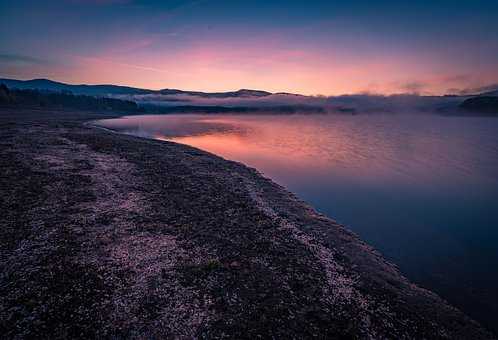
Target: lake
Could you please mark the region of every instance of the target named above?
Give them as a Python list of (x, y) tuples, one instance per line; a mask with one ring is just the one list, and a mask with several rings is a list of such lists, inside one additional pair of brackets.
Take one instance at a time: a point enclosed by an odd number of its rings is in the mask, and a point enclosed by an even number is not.
[(347, 226), (398, 266), (405, 275), (418, 284), (434, 291), (484, 324), (497, 330), (498, 321), (498, 119), (481, 117), (448, 117), (428, 114), (290, 115), (232, 115), (224, 114), (196, 115), (182, 114), (178, 115), (141, 115), (98, 121), (102, 126), (130, 134), (191, 145), (231, 160), (239, 161), (256, 168), (266, 176), (283, 185), (311, 204), (319, 211)]

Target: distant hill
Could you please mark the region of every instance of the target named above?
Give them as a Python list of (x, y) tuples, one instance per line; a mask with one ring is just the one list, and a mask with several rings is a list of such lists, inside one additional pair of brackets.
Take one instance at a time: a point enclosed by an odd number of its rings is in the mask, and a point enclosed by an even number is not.
[(26, 90), (24, 89), (52, 91), (69, 91), (75, 94), (89, 95), (96, 96), (101, 96), (117, 94), (142, 94), (153, 93), (153, 91), (124, 86), (108, 85), (75, 85), (67, 84), (46, 79), (37, 79), (22, 81), (23, 80), (5, 79), (0, 79), (0, 83), (5, 85), (11, 89), (19, 89)]
[(498, 97), (498, 90), (494, 90), (492, 91), (483, 93), (479, 96), (487, 96)]
[(241, 89), (237, 91), (223, 92), (216, 92), (212, 93), (196, 91), (186, 91), (175, 89), (167, 89), (157, 90), (143, 89), (125, 86), (109, 85), (77, 85), (67, 84), (46, 79), (21, 80), (9, 79), (4, 79), (0, 78), (0, 84), (3, 84), (12, 89), (26, 89), (37, 90), (60, 91), (69, 91), (74, 94), (78, 94), (96, 96), (121, 95), (159, 94), (166, 95), (188, 95), (209, 98), (236, 98), (259, 97), (268, 96), (273, 94), (265, 91), (246, 89)]
[(327, 112), (353, 114), (371, 112), (402, 112), (415, 111), (434, 112), (450, 115), (471, 114), (498, 115), (496, 105), (498, 98), (498, 91), (488, 86), (487, 92), (470, 96), (440, 96), (392, 95), (387, 96), (377, 95), (347, 95), (331, 97), (309, 96), (281, 92), (277, 93), (250, 89), (241, 89), (236, 91), (216, 92), (187, 91), (176, 89), (168, 89), (155, 90), (113, 85), (76, 85), (53, 81), (48, 79), (18, 80), (0, 78), (0, 84), (6, 85), (11, 91), (20, 90), (51, 91), (55, 93), (50, 100), (54, 99), (58, 93), (89, 96), (101, 98), (117, 99), (134, 104), (145, 112), (156, 113), (183, 112), (269, 112), (283, 113), (306, 112), (314, 113)]
[(156, 93), (164, 95), (188, 95), (207, 98), (237, 98), (258, 97), (262, 97), (272, 95), (272, 93), (264, 91), (259, 90), (241, 89), (237, 91), (223, 92), (213, 92), (213, 93), (194, 91), (186, 91), (174, 89), (162, 89), (164, 90), (154, 91), (151, 93)]
[(465, 110), (474, 112), (487, 114), (498, 115), (498, 97), (494, 96), (477, 96), (465, 100), (464, 102), (460, 104), (460, 108)]
[(47, 90), (23, 89), (10, 89), (4, 84), (0, 84), (0, 105), (19, 107), (30, 107), (51, 108), (105, 111), (134, 112), (141, 112), (137, 104), (132, 101), (123, 100), (112, 98), (98, 97), (83, 95), (75, 95), (70, 92)]

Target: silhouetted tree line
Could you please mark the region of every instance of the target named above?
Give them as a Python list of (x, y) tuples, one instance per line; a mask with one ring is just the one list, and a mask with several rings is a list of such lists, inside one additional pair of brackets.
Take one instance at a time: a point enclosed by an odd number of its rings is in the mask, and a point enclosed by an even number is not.
[(111, 98), (86, 96), (87, 95), (75, 95), (69, 91), (54, 92), (50, 91), (30, 90), (10, 89), (3, 84), (0, 84), (0, 104), (18, 106), (24, 106), (48, 108), (64, 108), (84, 110), (98, 110), (121, 111), (132, 112), (139, 111), (137, 104), (135, 102)]

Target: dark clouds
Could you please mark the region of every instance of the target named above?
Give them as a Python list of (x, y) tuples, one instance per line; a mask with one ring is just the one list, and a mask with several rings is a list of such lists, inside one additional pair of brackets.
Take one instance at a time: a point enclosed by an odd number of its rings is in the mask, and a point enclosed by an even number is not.
[(412, 82), (406, 83), (401, 86), (401, 89), (405, 91), (406, 92), (413, 94), (418, 94), (420, 93), (430, 85), (422, 82), (414, 81)]
[(496, 83), (490, 84), (483, 86), (474, 87), (462, 89), (455, 89), (453, 92), (457, 94), (464, 95), (480, 94), (482, 93), (498, 91), (498, 82)]
[(0, 63), (6, 63), (27, 64), (32, 64), (45, 65), (49, 64), (49, 61), (42, 59), (34, 57), (22, 55), (5, 53), (0, 53)]

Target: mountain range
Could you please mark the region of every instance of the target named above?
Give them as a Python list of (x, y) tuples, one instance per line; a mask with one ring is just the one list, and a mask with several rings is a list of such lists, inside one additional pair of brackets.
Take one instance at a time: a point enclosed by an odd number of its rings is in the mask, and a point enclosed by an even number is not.
[[(264, 97), (274, 95), (281, 95), (301, 97), (307, 97), (298, 94), (283, 92), (272, 93), (267, 91), (248, 89), (240, 89), (236, 91), (217, 92), (188, 91), (177, 89), (171, 89), (167, 88), (158, 90), (145, 89), (126, 86), (103, 84), (105, 85), (68, 84), (47, 79), (17, 80), (17, 79), (0, 78), (0, 84), (5, 84), (8, 88), (19, 89), (48, 90), (46, 91), (69, 91), (75, 94), (98, 96), (119, 95), (186, 95), (207, 98), (237, 98)], [(477, 96), (498, 96), (498, 88), (491, 91), (462, 96), (462, 97)]]
[(458, 114), (469, 111), (475, 113), (494, 114), (498, 113), (498, 102), (493, 98), (498, 98), (498, 89), (473, 95), (425, 96), (406, 94), (387, 96), (366, 94), (337, 96), (333, 97), (307, 96), (283, 92), (275, 93), (260, 90), (242, 89), (236, 91), (220, 92), (185, 91), (177, 89), (166, 89), (156, 90), (114, 85), (75, 85), (44, 79), (23, 80), (7, 79), (0, 78), (0, 83), (14, 90), (28, 90), (45, 91), (66, 94), (89, 96), (100, 98), (112, 98), (135, 103), (143, 110), (154, 113), (170, 112), (174, 110), (184, 112), (192, 112), (202, 110), (210, 112), (238, 111), (242, 112), (263, 111), (290, 112), (328, 112), (351, 113), (420, 111)]
[(266, 91), (245, 89), (241, 89), (237, 91), (221, 92), (214, 92), (212, 93), (196, 91), (185, 91), (177, 89), (171, 89), (151, 90), (125, 86), (111, 85), (88, 85), (84, 84), (78, 85), (67, 84), (46, 79), (20, 80), (0, 78), (0, 84), (5, 84), (8, 88), (19, 89), (48, 90), (46, 91), (69, 91), (75, 94), (98, 96), (117, 95), (145, 95), (149, 94), (172, 95), (187, 95), (208, 98), (233, 98), (256, 97), (262, 97), (272, 95), (272, 93)]

